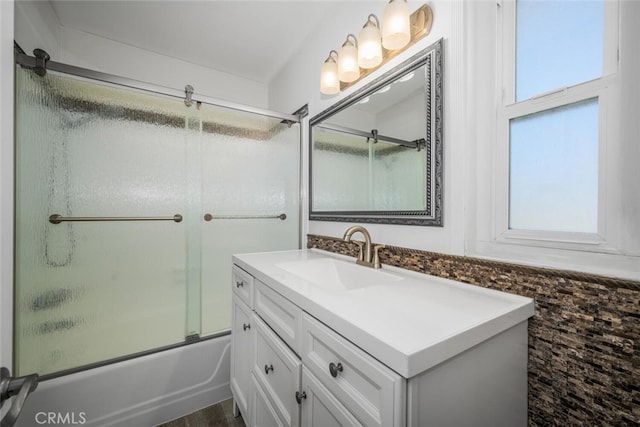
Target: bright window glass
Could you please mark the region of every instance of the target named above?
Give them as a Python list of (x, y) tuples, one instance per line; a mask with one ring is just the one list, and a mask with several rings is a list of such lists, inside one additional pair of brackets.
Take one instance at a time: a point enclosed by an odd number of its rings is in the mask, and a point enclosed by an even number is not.
[(598, 188), (598, 99), (595, 98), (510, 120), (510, 199), (509, 225), (510, 229), (597, 233)]
[(517, 0), (516, 59), (516, 102), (560, 88), (567, 87), (600, 77), (603, 69), (604, 10), (604, 1), (590, 0), (569, 1), (565, 0), (552, 1), (544, 0)]

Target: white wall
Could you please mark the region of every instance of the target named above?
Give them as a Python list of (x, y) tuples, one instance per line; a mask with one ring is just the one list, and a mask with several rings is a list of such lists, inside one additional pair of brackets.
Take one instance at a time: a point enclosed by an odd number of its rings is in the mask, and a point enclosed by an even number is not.
[[(378, 1), (359, 2), (345, 2), (325, 25), (319, 26), (320, 30), (305, 41), (303, 50), (297, 53), (272, 81), (269, 88), (269, 108), (284, 111), (290, 111), (305, 103), (309, 103), (309, 116), (313, 117), (339, 100), (355, 91), (387, 70), (392, 68), (429, 45), (444, 37), (445, 77), (444, 81), (445, 101), (445, 118), (444, 133), (445, 137), (444, 166), (445, 179), (444, 196), (444, 227), (423, 227), (367, 224), (374, 241), (394, 245), (457, 254), (464, 254), (464, 202), (466, 170), (464, 163), (466, 141), (459, 125), (464, 115), (464, 83), (462, 37), (463, 13), (462, 2), (427, 2), (434, 14), (434, 23), (429, 35), (371, 75), (339, 95), (329, 97), (319, 93), (319, 71), (330, 50), (339, 48), (349, 33), (357, 34), (371, 12), (381, 17), (386, 2)], [(341, 237), (350, 223), (308, 221), (307, 233)], [(409, 1), (410, 11), (416, 10), (424, 2)], [(303, 158), (308, 159), (308, 151)]]
[(186, 84), (194, 86), (195, 94), (266, 109), (268, 98), (267, 85), (169, 57), (72, 29), (61, 27), (60, 32), (61, 53), (59, 62), (65, 63), (175, 89), (183, 90)]
[(15, 4), (15, 39), (21, 47), (28, 55), (32, 55), (34, 49), (38, 48), (46, 50), (54, 61), (60, 57), (59, 28), (59, 24), (58, 19), (51, 5), (48, 1), (17, 1)]
[(639, 118), (640, 106), (640, 51), (638, 44), (640, 37), (640, 28), (637, 24), (640, 20), (640, 2), (628, 2), (622, 3), (621, 18), (621, 42), (620, 85), (622, 89), (620, 106), (621, 118), (621, 131), (620, 138), (623, 148), (619, 155), (622, 162), (620, 173), (624, 185), (621, 190), (621, 199), (628, 202), (623, 206), (621, 229), (623, 231), (621, 245), (626, 248), (628, 253), (640, 254), (640, 182), (640, 175), (638, 171), (638, 162), (640, 158), (640, 122)]
[[(427, 2), (434, 12), (434, 27), (426, 38), (350, 89), (336, 96), (326, 97), (319, 93), (319, 69), (330, 50), (339, 48), (348, 33), (357, 33), (369, 13), (381, 14), (385, 2), (362, 2), (345, 4), (323, 28), (304, 42), (304, 48), (281, 71), (270, 84), (269, 108), (287, 111), (308, 101), (311, 118), (425, 46), (444, 36), (445, 99), (444, 154), (444, 224), (443, 228), (382, 225), (367, 225), (375, 242), (459, 255), (466, 255), (539, 266), (568, 269), (640, 280), (640, 179), (637, 172), (637, 162), (640, 157), (640, 123), (637, 119), (640, 108), (640, 52), (636, 46), (640, 36), (640, 28), (633, 23), (640, 20), (640, 2), (622, 1), (620, 17), (621, 28), (620, 101), (610, 122), (620, 127), (618, 139), (608, 142), (608, 156), (615, 156), (614, 182), (609, 184), (608, 196), (615, 211), (606, 213), (620, 216), (616, 230), (609, 230), (615, 237), (616, 247), (607, 253), (566, 249), (555, 249), (532, 245), (495, 244), (495, 214), (496, 126), (496, 89), (498, 51), (496, 40), (498, 29), (498, 7), (496, 1), (473, 1)], [(307, 221), (306, 228), (307, 233), (341, 237), (350, 223)], [(416, 9), (421, 2), (410, 2), (410, 10)]]

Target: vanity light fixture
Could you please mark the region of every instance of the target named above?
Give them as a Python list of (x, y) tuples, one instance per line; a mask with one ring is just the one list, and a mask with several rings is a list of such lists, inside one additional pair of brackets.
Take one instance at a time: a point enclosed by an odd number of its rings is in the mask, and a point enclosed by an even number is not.
[(353, 34), (349, 34), (338, 54), (338, 76), (340, 81), (349, 83), (357, 80), (360, 76), (360, 69), (358, 63), (358, 42), (356, 38)]
[[(390, 0), (383, 13), (382, 27), (375, 14), (369, 14), (366, 21), (357, 38), (353, 34), (349, 34), (339, 53), (332, 49), (321, 69), (321, 93), (328, 95), (334, 95), (354, 84), (424, 37), (430, 32), (433, 21), (433, 14), (431, 9), (426, 3), (420, 7), (407, 17), (408, 7), (406, 0)], [(352, 58), (357, 55), (357, 67)]]
[(382, 61), (382, 50), (379, 20), (376, 15), (370, 14), (368, 17), (366, 22), (360, 32), (358, 38), (359, 47), (358, 52), (358, 63), (361, 68), (368, 69), (376, 67), (380, 65)]
[(337, 52), (335, 50), (331, 50), (329, 55), (322, 66), (321, 71), (320, 82), (321, 92), (330, 95), (339, 93), (340, 89), (340, 84), (338, 76), (338, 65), (336, 61), (339, 57)]

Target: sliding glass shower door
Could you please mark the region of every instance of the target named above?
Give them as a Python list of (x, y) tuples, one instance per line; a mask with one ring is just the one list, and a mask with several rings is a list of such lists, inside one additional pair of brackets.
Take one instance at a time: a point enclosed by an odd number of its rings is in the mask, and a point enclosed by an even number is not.
[(236, 253), (299, 248), (299, 146), (300, 136), (299, 125), (269, 117), (210, 106), (203, 105), (200, 110), (203, 126), (201, 150), (202, 166), (202, 281), (202, 333), (207, 334), (230, 328), (231, 312), (231, 254)]
[[(16, 171), (15, 370), (19, 376), (33, 372), (43, 375), (81, 367), (180, 343), (188, 339), (230, 329), (230, 253), (249, 250), (293, 249), (298, 247), (298, 189), (299, 129), (280, 120), (204, 104), (187, 107), (180, 99), (49, 73), (44, 78), (20, 68), (16, 68)], [(284, 213), (287, 220), (260, 218), (255, 216)]]

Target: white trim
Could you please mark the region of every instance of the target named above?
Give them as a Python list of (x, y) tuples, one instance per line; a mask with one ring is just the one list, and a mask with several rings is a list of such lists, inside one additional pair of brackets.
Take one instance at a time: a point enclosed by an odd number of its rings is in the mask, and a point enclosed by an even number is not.
[[(610, 87), (617, 82), (617, 59), (619, 27), (617, 22), (618, 2), (605, 2), (605, 51), (603, 55), (603, 77), (568, 87), (558, 88), (515, 103), (516, 1), (508, 0), (501, 4), (498, 20), (498, 53), (499, 69), (502, 73), (497, 88), (497, 136), (495, 173), (494, 240), (499, 243), (517, 244), (585, 251), (615, 252), (616, 236), (614, 232), (615, 228), (608, 225), (610, 221), (615, 221), (614, 212), (607, 197), (610, 184), (607, 171), (615, 169), (607, 157), (607, 142), (612, 141), (608, 120), (611, 116), (609, 109), (613, 103)], [(510, 120), (568, 105), (594, 98), (598, 100), (599, 117), (598, 154), (598, 224), (596, 233), (579, 233), (515, 230), (509, 228), (510, 142)], [(615, 55), (611, 54), (611, 50), (615, 50)]]
[(14, 0), (0, 0), (0, 148), (0, 296), (0, 365), (12, 369), (13, 305), (13, 222), (14, 154), (13, 134), (14, 122), (14, 70), (13, 47), (14, 13)]
[[(635, 3), (610, 1), (605, 12), (605, 22), (620, 20), (618, 31), (605, 35), (605, 46), (619, 43), (625, 49), (619, 62), (617, 48), (614, 54), (605, 55), (605, 78), (599, 83), (589, 82), (533, 100), (531, 108), (545, 109), (554, 104), (559, 98), (563, 101), (588, 98), (589, 90), (601, 91), (599, 102), (607, 106), (601, 110), (600, 123), (601, 142), (599, 152), (601, 181), (599, 199), (605, 206), (599, 213), (600, 233), (553, 235), (535, 232), (535, 239), (530, 238), (529, 232), (512, 230), (498, 239), (498, 191), (508, 194), (508, 181), (504, 179), (505, 168), (497, 167), (508, 162), (508, 151), (500, 150), (498, 142), (508, 136), (508, 127), (498, 125), (498, 119), (505, 121), (503, 107), (515, 91), (502, 87), (502, 81), (515, 72), (507, 66), (507, 58), (515, 56), (503, 44), (502, 34), (510, 32), (503, 17), (515, 12), (513, 0), (503, 0), (497, 4), (488, 2), (465, 2), (473, 20), (468, 27), (466, 54), (474, 77), (468, 86), (470, 107), (474, 114), (470, 115), (466, 137), (474, 145), (467, 154), (475, 165), (475, 172), (468, 175), (467, 213), (469, 217), (466, 240), (465, 255), (485, 259), (533, 266), (578, 271), (640, 281), (640, 223), (636, 214), (640, 206), (640, 195), (632, 190), (638, 188), (637, 176), (633, 175), (635, 155), (638, 151), (635, 135), (639, 124), (634, 118), (637, 104), (635, 95), (640, 89), (640, 82), (634, 78), (640, 66), (636, 40), (639, 33), (635, 23), (640, 15), (640, 8)], [(511, 102), (512, 112), (525, 108), (528, 101)]]

